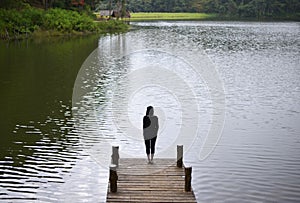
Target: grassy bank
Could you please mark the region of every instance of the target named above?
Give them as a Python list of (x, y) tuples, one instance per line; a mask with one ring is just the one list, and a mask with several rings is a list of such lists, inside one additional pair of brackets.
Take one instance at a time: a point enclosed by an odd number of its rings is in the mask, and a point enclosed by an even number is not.
[(128, 29), (128, 25), (127, 25), (120, 21), (111, 21), (99, 22), (95, 21), (95, 16), (93, 16), (83, 12), (81, 13), (75, 11), (60, 9), (50, 9), (46, 11), (40, 9), (28, 7), (28, 8), (20, 10), (10, 9), (11, 10), (0, 9), (0, 39), (16, 39), (25, 38), (33, 36), (42, 36), (71, 35), (81, 35), (93, 33), (104, 33), (123, 32)]
[(208, 20), (216, 18), (216, 16), (215, 14), (197, 13), (160, 13), (156, 12), (150, 13), (144, 12), (141, 12), (137, 13), (131, 13), (131, 21), (147, 21), (166, 20)]
[(299, 15), (292, 15), (272, 17), (262, 17), (258, 18), (254, 17), (241, 17), (226, 15), (211, 14), (203, 13), (173, 13), (153, 12), (140, 12), (136, 13), (131, 13), (131, 21), (148, 21), (169, 20), (209, 20), (230, 21), (299, 21)]

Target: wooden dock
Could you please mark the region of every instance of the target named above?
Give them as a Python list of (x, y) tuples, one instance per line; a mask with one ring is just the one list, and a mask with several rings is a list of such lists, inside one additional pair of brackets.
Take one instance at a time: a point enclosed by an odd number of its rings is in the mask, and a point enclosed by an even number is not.
[[(116, 171), (117, 179), (117, 190), (112, 192), (111, 184), (114, 181), (110, 180), (107, 195), (107, 202), (196, 202), (194, 194), (191, 188), (186, 191), (186, 172), (184, 167), (177, 167), (175, 159), (154, 159), (154, 164), (148, 164), (146, 159), (141, 159), (130, 158), (126, 159), (120, 159), (117, 164), (118, 166)], [(189, 178), (189, 185), (191, 181)], [(116, 172), (112, 171), (110, 172), (114, 173)]]

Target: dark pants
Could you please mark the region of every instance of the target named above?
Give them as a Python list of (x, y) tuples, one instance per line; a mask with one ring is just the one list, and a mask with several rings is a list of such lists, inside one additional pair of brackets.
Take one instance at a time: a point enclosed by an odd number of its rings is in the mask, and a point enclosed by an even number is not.
[(153, 138), (148, 140), (145, 140), (146, 152), (147, 156), (148, 155), (150, 154), (150, 148), (151, 150), (151, 154), (153, 154), (155, 153), (155, 144), (157, 136)]

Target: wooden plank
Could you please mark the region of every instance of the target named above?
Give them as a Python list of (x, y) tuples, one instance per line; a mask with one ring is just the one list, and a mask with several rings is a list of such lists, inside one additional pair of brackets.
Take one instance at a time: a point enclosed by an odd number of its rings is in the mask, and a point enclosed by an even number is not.
[(185, 192), (185, 178), (184, 168), (180, 168), (176, 167), (176, 161), (169, 159), (156, 159), (154, 164), (148, 164), (145, 159), (135, 159), (120, 159), (117, 171), (118, 177), (118, 191), (115, 193), (111, 193), (108, 188), (107, 195), (107, 202), (196, 202), (196, 200), (193, 191)]

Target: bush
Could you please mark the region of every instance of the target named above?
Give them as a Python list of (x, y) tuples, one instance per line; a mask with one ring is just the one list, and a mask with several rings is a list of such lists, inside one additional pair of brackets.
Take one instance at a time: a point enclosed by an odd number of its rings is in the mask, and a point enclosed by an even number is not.
[(13, 9), (9, 10), (0, 9), (0, 34), (1, 38), (18, 38), (32, 33), (37, 30), (56, 31), (63, 33), (84, 32), (112, 32), (123, 31), (129, 27), (123, 23), (119, 21), (115, 21), (103, 22), (95, 23), (93, 18), (84, 12), (80, 13), (76, 11), (74, 11), (57, 8), (50, 9), (46, 11), (39, 9), (29, 7), (22, 10), (17, 10)]
[(12, 37), (16, 37), (20, 35), (27, 34), (31, 33), (38, 29), (41, 24), (42, 26), (42, 15), (43, 11), (38, 9), (34, 9), (30, 8), (31, 9), (26, 9), (19, 11), (14, 9), (8, 10), (0, 9), (0, 29), (1, 35), (6, 34), (8, 38)]
[(45, 13), (43, 21), (43, 25), (42, 28), (48, 30), (69, 31), (73, 30), (72, 29), (72, 26), (69, 19), (68, 13), (64, 11), (61, 9), (57, 8), (55, 9), (50, 9)]
[(123, 32), (127, 30), (128, 29), (128, 25), (122, 22), (122, 21), (115, 20), (111, 20), (109, 21), (99, 22), (98, 25), (100, 32), (104, 33)]
[(98, 29), (92, 18), (91, 18), (87, 15), (83, 13), (81, 14), (75, 11), (66, 10), (57, 8), (55, 9), (51, 9), (47, 11), (44, 17), (44, 19), (43, 28), (47, 30), (55, 30), (64, 32), (79, 31), (79, 32), (88, 31), (93, 32), (98, 31)]

